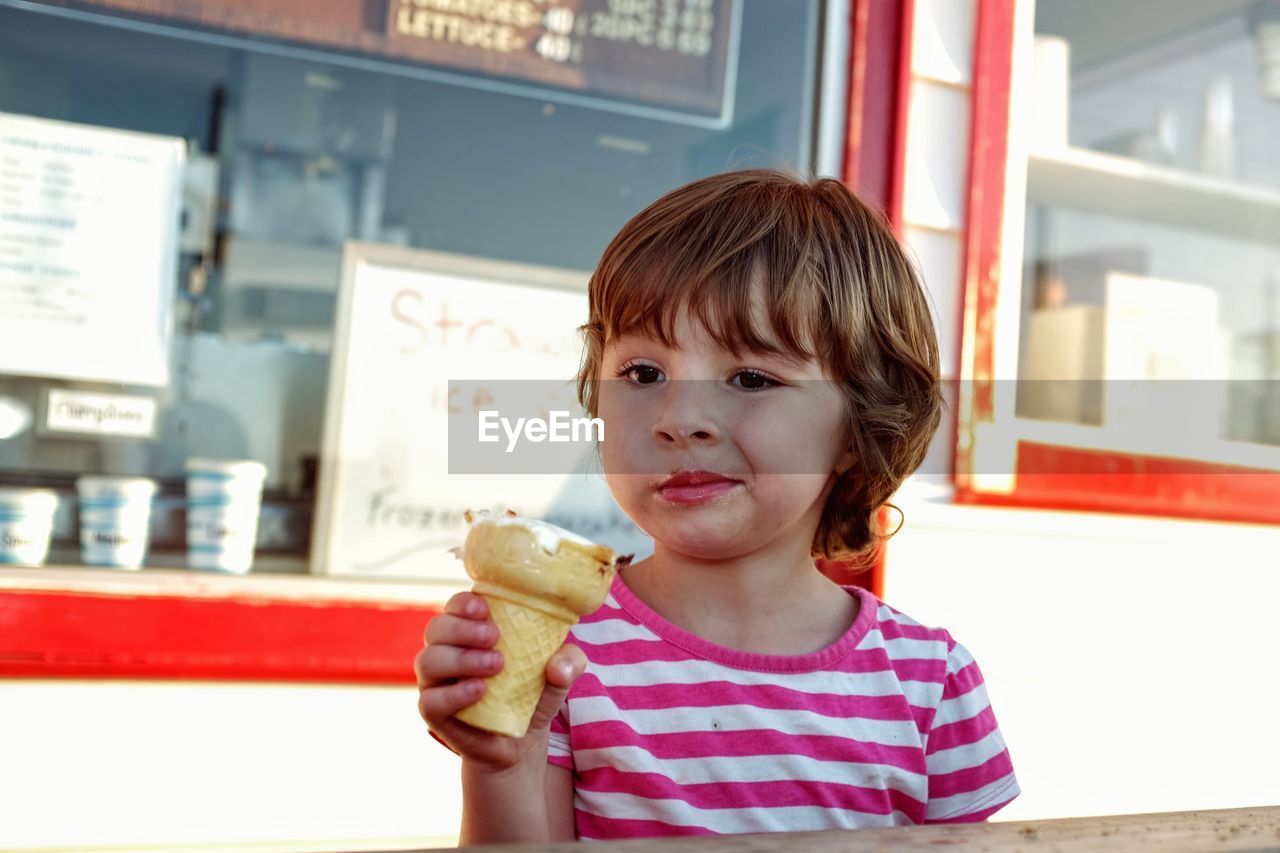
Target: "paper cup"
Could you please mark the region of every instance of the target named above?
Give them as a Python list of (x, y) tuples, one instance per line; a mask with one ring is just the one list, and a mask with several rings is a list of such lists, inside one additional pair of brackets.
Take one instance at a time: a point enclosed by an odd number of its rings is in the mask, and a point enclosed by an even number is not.
[(188, 565), (194, 569), (246, 574), (252, 567), (263, 484), (267, 473), (266, 466), (255, 461), (191, 459), (187, 461), (187, 523)]
[(130, 569), (142, 568), (148, 548), (152, 500), (157, 490), (156, 482), (147, 478), (84, 476), (77, 479), (77, 490), (79, 495), (81, 554), (84, 564)]
[(43, 489), (0, 488), (0, 564), (40, 566), (47, 560), (55, 512), (59, 501), (56, 491)]

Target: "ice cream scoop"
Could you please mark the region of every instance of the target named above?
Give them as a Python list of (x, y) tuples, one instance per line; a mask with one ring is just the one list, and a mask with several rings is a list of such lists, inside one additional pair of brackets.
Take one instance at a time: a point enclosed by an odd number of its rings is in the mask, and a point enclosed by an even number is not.
[(618, 568), (630, 562), (630, 555), (615, 559), (612, 550), (548, 523), (513, 515), (497, 516), (484, 512), (467, 514), (470, 529), (461, 553), (467, 573), (474, 581), (473, 591), (485, 598), (500, 635), (496, 647), (505, 662), (500, 673), (487, 679), (485, 695), (478, 701), (455, 716), (472, 726), (514, 737), (524, 736), (545, 684), (545, 668), (551, 656), (560, 648), (573, 624), (601, 606)]

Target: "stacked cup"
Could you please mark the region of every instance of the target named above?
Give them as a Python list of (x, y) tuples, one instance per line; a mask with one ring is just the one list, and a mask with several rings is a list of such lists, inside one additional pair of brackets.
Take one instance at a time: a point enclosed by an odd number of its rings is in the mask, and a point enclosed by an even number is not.
[(250, 570), (253, 561), (262, 491), (267, 471), (266, 466), (256, 461), (199, 459), (187, 460), (187, 527), (188, 563), (190, 568), (243, 574)]
[(83, 476), (76, 481), (80, 502), (80, 527), (82, 560), (85, 564), (130, 569), (141, 568), (147, 553), (152, 500), (157, 490), (157, 482), (148, 478), (128, 477)]
[(9, 564), (39, 566), (47, 559), (55, 514), (58, 504), (57, 492), (45, 489), (1, 488), (0, 493), (0, 564)]

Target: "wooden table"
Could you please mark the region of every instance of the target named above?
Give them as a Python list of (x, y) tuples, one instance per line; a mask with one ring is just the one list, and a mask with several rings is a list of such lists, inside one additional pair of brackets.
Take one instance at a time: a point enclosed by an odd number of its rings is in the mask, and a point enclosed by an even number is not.
[(694, 838), (633, 840), (616, 842), (498, 845), (483, 848), (494, 853), (579, 853), (596, 850), (625, 853), (840, 853), (847, 851), (937, 851), (942, 848), (985, 851), (1115, 851), (1139, 849), (1157, 851), (1280, 851), (1280, 806), (1268, 807), (1047, 820), (945, 825), (842, 831), (767, 834)]

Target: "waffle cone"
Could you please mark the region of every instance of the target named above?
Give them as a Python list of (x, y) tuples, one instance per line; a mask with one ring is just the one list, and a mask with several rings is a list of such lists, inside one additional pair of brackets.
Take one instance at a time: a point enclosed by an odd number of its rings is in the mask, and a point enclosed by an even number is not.
[(492, 618), (499, 632), (499, 640), (495, 648), (503, 654), (504, 666), (498, 674), (486, 679), (486, 692), (479, 701), (459, 712), (457, 718), (475, 727), (514, 737), (522, 737), (526, 732), (544, 687), (546, 664), (563, 643), (573, 623), (502, 595), (508, 591), (490, 587), (487, 592), (480, 593), (488, 603)]
[(553, 553), (544, 549), (533, 532), (523, 524), (482, 521), (472, 526), (462, 553), (466, 569), (475, 582), (473, 591), (485, 598), (500, 636), (495, 648), (503, 654), (503, 669), (486, 680), (486, 692), (479, 701), (456, 714), (457, 718), (473, 726), (513, 737), (522, 737), (526, 732), (544, 687), (546, 666), (580, 616), (593, 612), (602, 604), (618, 565), (608, 547), (561, 540)]

